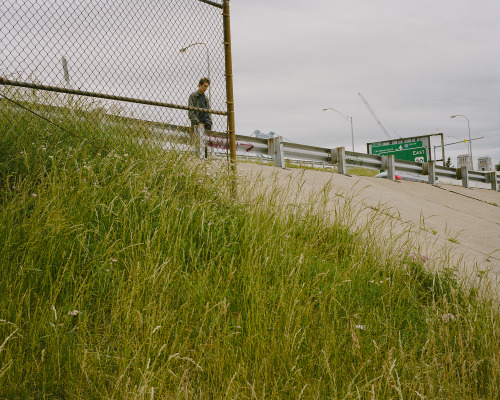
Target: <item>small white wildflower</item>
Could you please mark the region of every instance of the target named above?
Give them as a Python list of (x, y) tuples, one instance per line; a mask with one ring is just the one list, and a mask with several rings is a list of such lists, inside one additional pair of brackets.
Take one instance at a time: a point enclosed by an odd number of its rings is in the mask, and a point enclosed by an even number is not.
[(37, 194), (35, 193), (32, 194), (33, 197), (37, 197)]
[(450, 313), (447, 313), (442, 315), (441, 314), (441, 318), (443, 322), (447, 322), (455, 320), (455, 316), (454, 315)]
[(355, 325), (355, 329), (356, 328), (360, 330), (366, 330), (366, 326), (364, 325)]
[(111, 258), (111, 262), (117, 262), (118, 260), (113, 258), (112, 260)]
[(69, 310), (68, 315), (70, 315), (75, 316), (79, 314), (79, 311), (75, 309), (76, 310), (70, 311)]

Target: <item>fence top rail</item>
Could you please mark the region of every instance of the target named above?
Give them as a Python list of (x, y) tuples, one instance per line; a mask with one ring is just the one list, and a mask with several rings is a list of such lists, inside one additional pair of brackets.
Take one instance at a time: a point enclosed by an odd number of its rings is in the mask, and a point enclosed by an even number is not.
[(12, 80), (0, 76), (0, 85), (5, 85), (22, 87), (50, 91), (54, 92), (71, 94), (113, 100), (156, 106), (191, 111), (200, 111), (207, 112), (211, 114), (228, 116), (228, 112), (226, 111), (208, 110), (201, 108), (192, 107), (154, 101), (137, 99), (128, 97), (110, 95), (101, 93), (85, 91), (46, 85), (37, 84)]

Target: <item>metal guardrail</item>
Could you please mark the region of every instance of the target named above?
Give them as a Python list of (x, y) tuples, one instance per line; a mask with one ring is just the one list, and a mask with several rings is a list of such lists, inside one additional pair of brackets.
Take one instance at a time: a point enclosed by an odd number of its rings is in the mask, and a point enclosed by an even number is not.
[(435, 161), (424, 163), (417, 163), (409, 161), (396, 159), (394, 155), (380, 156), (347, 151), (342, 147), (332, 149), (293, 143), (283, 141), (283, 137), (277, 137), (270, 139), (260, 139), (248, 136), (239, 135), (236, 139), (254, 146), (244, 155), (238, 157), (249, 159), (249, 154), (257, 154), (262, 157), (266, 155), (272, 158), (276, 167), (285, 167), (285, 162), (289, 161), (295, 164), (309, 163), (323, 167), (334, 167), (341, 173), (346, 174), (349, 167), (361, 166), (367, 168), (388, 171), (388, 178), (394, 180), (396, 173), (414, 175), (427, 176), (429, 183), (436, 184), (438, 178), (445, 178), (461, 180), (464, 187), (469, 187), (470, 182), (476, 182), (490, 184), (492, 189), (497, 191), (500, 183), (500, 177), (496, 171), (471, 171), (464, 167), (456, 169), (436, 165)]

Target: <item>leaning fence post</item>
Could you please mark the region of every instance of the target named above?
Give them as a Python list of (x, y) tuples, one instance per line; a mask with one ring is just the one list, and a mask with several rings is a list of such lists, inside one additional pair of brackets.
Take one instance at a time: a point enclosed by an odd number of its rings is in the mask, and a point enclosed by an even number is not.
[(469, 179), (468, 168), (467, 166), (463, 166), (460, 170), (461, 174), (462, 184), (464, 188), (469, 188)]
[(339, 148), (331, 149), (331, 154), (332, 164), (337, 165), (337, 170), (339, 174), (347, 175), (345, 148), (343, 147), (337, 147)]
[(428, 182), (430, 184), (435, 185), (436, 181), (435, 175), (435, 161), (429, 161), (427, 164)]
[(275, 162), (275, 166), (280, 168), (284, 168), (285, 166), (284, 156), (284, 152), (282, 140), (282, 136), (278, 136), (271, 139), (269, 139), (269, 152), (273, 157)]

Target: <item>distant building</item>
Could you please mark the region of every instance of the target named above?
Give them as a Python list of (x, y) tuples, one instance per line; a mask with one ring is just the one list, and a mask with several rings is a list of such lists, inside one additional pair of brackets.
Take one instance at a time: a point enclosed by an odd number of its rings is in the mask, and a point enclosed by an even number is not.
[(266, 134), (259, 130), (255, 130), (254, 132), (254, 136), (257, 138), (266, 139), (270, 139), (275, 137), (275, 132), (272, 132), (272, 131), (267, 134)]
[(482, 157), (478, 158), (478, 171), (494, 171), (491, 159), (490, 157)]
[(472, 170), (472, 159), (469, 154), (464, 154), (466, 155), (459, 155), (457, 158), (457, 168), (461, 168), (465, 166), (470, 170)]

